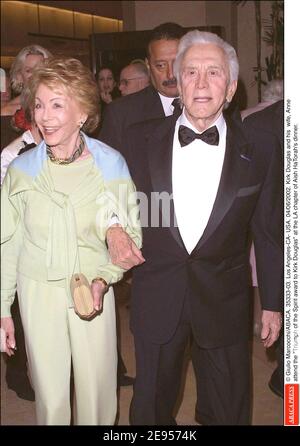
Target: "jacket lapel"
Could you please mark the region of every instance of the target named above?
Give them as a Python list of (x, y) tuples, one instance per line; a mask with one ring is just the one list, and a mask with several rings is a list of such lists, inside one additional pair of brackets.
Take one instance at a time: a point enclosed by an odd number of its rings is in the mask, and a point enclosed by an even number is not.
[(240, 187), (241, 179), (244, 178), (251, 162), (251, 147), (246, 141), (239, 125), (227, 122), (227, 129), (226, 148), (224, 160), (219, 187), (211, 214), (203, 234), (193, 251), (193, 252), (199, 250), (206, 241), (210, 238), (221, 222), (232, 205), (235, 198)]
[(155, 201), (155, 208), (160, 210), (160, 214), (162, 217), (162, 226), (169, 228), (174, 238), (181, 248), (185, 249), (185, 248), (175, 221), (174, 205), (172, 191), (172, 162), (173, 144), (174, 130), (176, 119), (173, 115), (164, 119), (161, 125), (156, 128), (154, 134), (147, 136), (148, 150), (147, 150), (149, 165), (151, 180), (154, 192), (161, 193), (167, 193), (170, 198), (170, 210), (168, 210), (168, 206), (165, 207), (165, 211), (163, 213), (161, 199), (159, 202), (159, 197), (155, 195), (152, 195), (151, 199)]

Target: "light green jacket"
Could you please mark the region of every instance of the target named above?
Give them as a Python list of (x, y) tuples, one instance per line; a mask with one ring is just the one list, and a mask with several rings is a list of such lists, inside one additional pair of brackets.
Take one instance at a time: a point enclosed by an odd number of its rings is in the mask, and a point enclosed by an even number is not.
[(103, 143), (84, 135), (87, 146), (95, 160), (88, 177), (68, 196), (55, 190), (49, 170), (45, 142), (41, 143), (38, 147), (27, 152), (15, 159), (10, 165), (3, 183), (1, 197), (1, 317), (10, 316), (10, 307), (14, 299), (17, 283), (24, 276), (54, 286), (65, 287), (69, 297), (69, 305), (73, 306), (70, 291), (70, 279), (75, 272), (83, 272), (90, 282), (96, 276), (102, 277), (109, 285), (121, 280), (124, 270), (111, 263), (105, 240), (107, 228), (112, 217), (116, 214), (123, 227), (138, 246), (141, 247), (141, 233), (136, 200), (135, 187), (132, 181), (125, 161), (121, 154)]

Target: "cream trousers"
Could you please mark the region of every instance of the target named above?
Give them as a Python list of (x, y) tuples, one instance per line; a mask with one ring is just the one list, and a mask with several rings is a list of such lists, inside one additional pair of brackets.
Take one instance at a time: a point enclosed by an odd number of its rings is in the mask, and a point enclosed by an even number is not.
[(70, 382), (71, 360), (73, 365), (75, 393), (74, 410), (74, 425), (113, 425), (115, 421), (117, 406), (116, 390), (117, 386), (117, 361), (115, 307), (113, 291), (111, 287), (104, 297), (102, 313), (89, 321), (83, 320), (78, 317), (72, 308), (68, 308), (68, 299), (64, 289), (37, 282), (22, 275), (18, 276), (18, 293), (21, 316), (24, 330), (30, 375), (35, 392), (37, 424), (42, 425), (69, 425), (71, 417), (70, 396)]

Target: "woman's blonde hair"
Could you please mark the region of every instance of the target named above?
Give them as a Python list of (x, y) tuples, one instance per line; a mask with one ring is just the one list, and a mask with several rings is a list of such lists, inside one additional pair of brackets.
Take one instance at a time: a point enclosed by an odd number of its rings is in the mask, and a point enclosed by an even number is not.
[(46, 49), (38, 45), (31, 45), (26, 47), (25, 47), (18, 53), (13, 62), (10, 71), (10, 78), (12, 90), (16, 93), (21, 93), (23, 88), (23, 84), (20, 80), (19, 76), (27, 56), (32, 55), (42, 56), (46, 59), (52, 56), (50, 52)]
[(86, 132), (91, 132), (96, 129), (100, 119), (99, 112), (99, 95), (98, 88), (91, 71), (78, 60), (73, 58), (62, 58), (50, 58), (42, 65), (35, 69), (32, 75), (22, 93), (21, 103), (24, 108), (29, 110), (33, 113), (35, 102), (35, 98), (38, 87), (42, 84), (53, 90), (62, 87), (66, 93), (76, 101), (83, 113), (88, 116), (81, 129)]

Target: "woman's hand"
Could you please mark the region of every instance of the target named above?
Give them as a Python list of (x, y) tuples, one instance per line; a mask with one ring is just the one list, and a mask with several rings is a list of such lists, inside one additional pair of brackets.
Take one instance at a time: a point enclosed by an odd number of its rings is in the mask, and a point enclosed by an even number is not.
[(7, 353), (9, 357), (10, 356), (14, 355), (16, 347), (16, 344), (14, 330), (14, 325), (13, 321), (11, 317), (4, 317), (2, 318), (1, 319), (1, 352)]
[(110, 93), (111, 92), (105, 91), (100, 93), (101, 98), (106, 104), (110, 104), (108, 103), (112, 102), (112, 97)]
[(91, 290), (93, 298), (94, 306), (94, 312), (93, 314), (102, 310), (103, 302), (103, 297), (107, 290), (107, 285), (103, 282), (96, 280), (92, 282), (91, 286)]

